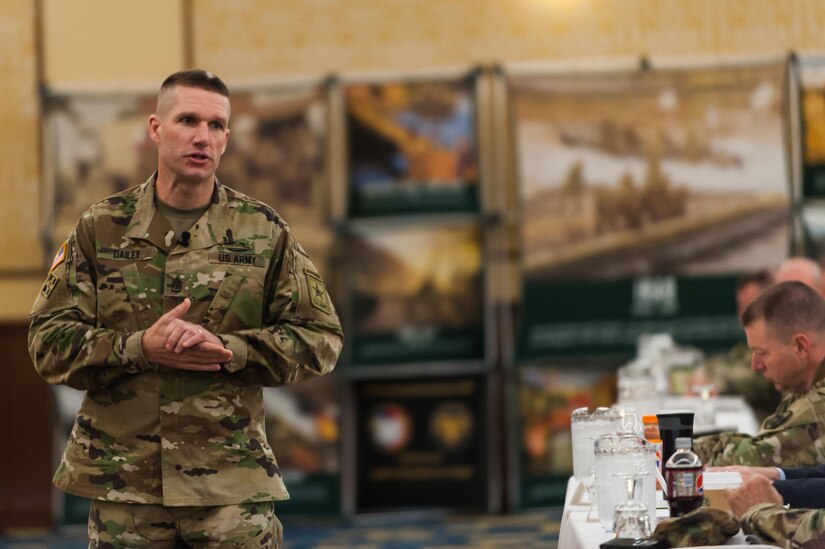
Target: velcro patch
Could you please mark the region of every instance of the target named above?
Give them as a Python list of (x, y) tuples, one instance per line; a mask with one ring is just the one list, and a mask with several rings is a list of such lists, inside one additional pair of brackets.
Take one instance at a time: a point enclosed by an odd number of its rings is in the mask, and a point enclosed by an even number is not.
[(67, 247), (67, 241), (64, 241), (57, 252), (53, 260), (53, 262), (49, 270), (50, 273), (58, 266), (65, 261), (66, 257)]
[(106, 260), (127, 261), (150, 260), (154, 258), (154, 255), (151, 250), (146, 250), (136, 249), (132, 250), (126, 249), (102, 249), (98, 251), (98, 258)]
[(58, 284), (60, 279), (54, 272), (50, 272), (47, 277), (47, 278), (42, 287), (40, 292), (44, 298), (48, 299), (51, 295)]
[(332, 305), (324, 283), (320, 276), (313, 272), (307, 269), (305, 273), (309, 290), (310, 301), (312, 306), (328, 314), (332, 314)]
[(217, 251), (217, 252), (209, 252), (209, 262), (214, 263), (260, 267), (264, 266), (264, 260), (259, 256), (255, 254)]

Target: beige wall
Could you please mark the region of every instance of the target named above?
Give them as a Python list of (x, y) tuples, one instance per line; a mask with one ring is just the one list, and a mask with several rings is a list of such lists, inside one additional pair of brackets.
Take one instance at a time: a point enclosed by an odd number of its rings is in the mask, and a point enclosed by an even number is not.
[[(4, 0), (0, 28), (0, 123), (6, 131), (0, 133), (0, 224), (0, 320), (24, 319), (42, 276), (44, 250), (40, 249), (39, 232), (40, 176), (38, 79), (57, 89), (153, 87), (167, 74), (187, 65), (187, 44), (191, 44), (191, 64), (211, 69), (230, 81), (268, 77), (316, 76), (331, 72), (387, 72), (497, 63), (639, 56), (681, 56), (780, 53), (790, 50), (825, 52), (825, 3), (820, 0), (244, 0), (125, 0), (115, 3), (104, 0)], [(37, 12), (40, 5), (41, 51), (38, 57)], [(43, 70), (38, 76), (38, 58)]]
[(3, 198), (0, 202), (0, 275), (13, 272), (16, 276), (39, 265), (38, 249), (39, 175), (39, 101), (37, 93), (37, 65), (35, 31), (35, 10), (30, 0), (13, 0), (4, 3), (0, 20), (0, 83), (0, 152), (0, 182)]
[(184, 67), (184, 27), (182, 0), (122, 0), (114, 3), (109, 0), (40, 0), (42, 7), (43, 51), (43, 70), (45, 82), (52, 86), (66, 88), (149, 83), (155, 88), (165, 76)]
[(0, 322), (23, 318), (30, 308), (39, 286), (39, 268), (42, 263), (39, 238), (39, 101), (37, 91), (36, 15), (33, 3), (29, 0), (10, 0), (4, 2), (0, 22), (0, 95), (0, 169), (0, 303)]
[(276, 74), (303, 75), (339, 71), (382, 71), (418, 69), (477, 63), (642, 55), (655, 56), (710, 54), (743, 54), (825, 49), (825, 3), (820, 0), (262, 0), (193, 0), (193, 37), (195, 62), (229, 78)]

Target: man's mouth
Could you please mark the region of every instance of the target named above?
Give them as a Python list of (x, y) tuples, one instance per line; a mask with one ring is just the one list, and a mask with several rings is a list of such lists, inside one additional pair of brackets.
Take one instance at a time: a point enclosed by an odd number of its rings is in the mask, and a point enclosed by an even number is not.
[(197, 162), (205, 162), (211, 160), (211, 158), (208, 154), (202, 153), (192, 153), (185, 155), (187, 159), (188, 158), (194, 160)]

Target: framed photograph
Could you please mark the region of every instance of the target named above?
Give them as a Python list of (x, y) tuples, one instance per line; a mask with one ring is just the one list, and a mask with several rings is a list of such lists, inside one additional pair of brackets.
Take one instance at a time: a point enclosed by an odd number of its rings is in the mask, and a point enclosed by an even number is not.
[(476, 79), (473, 75), (460, 78), (387, 82), (353, 83), (345, 87), (349, 192), (349, 216), (355, 217), (442, 212), (477, 212), (480, 208), (478, 184), (479, 174), (476, 121)]
[[(783, 121), (784, 61), (766, 61), (753, 64), (509, 77), (520, 176), (523, 301), (521, 352), (536, 358), (568, 350), (612, 351), (632, 349), (640, 332), (672, 330), (681, 343), (724, 346), (741, 337), (732, 307), (734, 281), (738, 274), (775, 265), (787, 256), (790, 238), (790, 189), (787, 175)], [(692, 301), (694, 292), (706, 295), (699, 304)], [(730, 298), (716, 299), (729, 291)]]
[(452, 361), (465, 359), (480, 360), (484, 358), (484, 282), (482, 230), (480, 224), (473, 220), (433, 225), (405, 224), (363, 224), (353, 227), (348, 246), (348, 265), (352, 316), (350, 363), (354, 366), (376, 366), (418, 362)]

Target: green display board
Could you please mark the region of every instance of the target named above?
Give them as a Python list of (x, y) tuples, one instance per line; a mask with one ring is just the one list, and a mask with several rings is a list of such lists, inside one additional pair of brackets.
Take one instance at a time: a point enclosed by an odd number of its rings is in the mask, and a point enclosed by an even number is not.
[(723, 349), (742, 339), (743, 333), (735, 316), (735, 276), (691, 277), (662, 276), (606, 281), (528, 281), (525, 285), (522, 321), (518, 338), (518, 357), (526, 361), (554, 356), (586, 355), (619, 353), (629, 357), (635, 355), (637, 342), (640, 334), (669, 333), (678, 343), (708, 349)]

